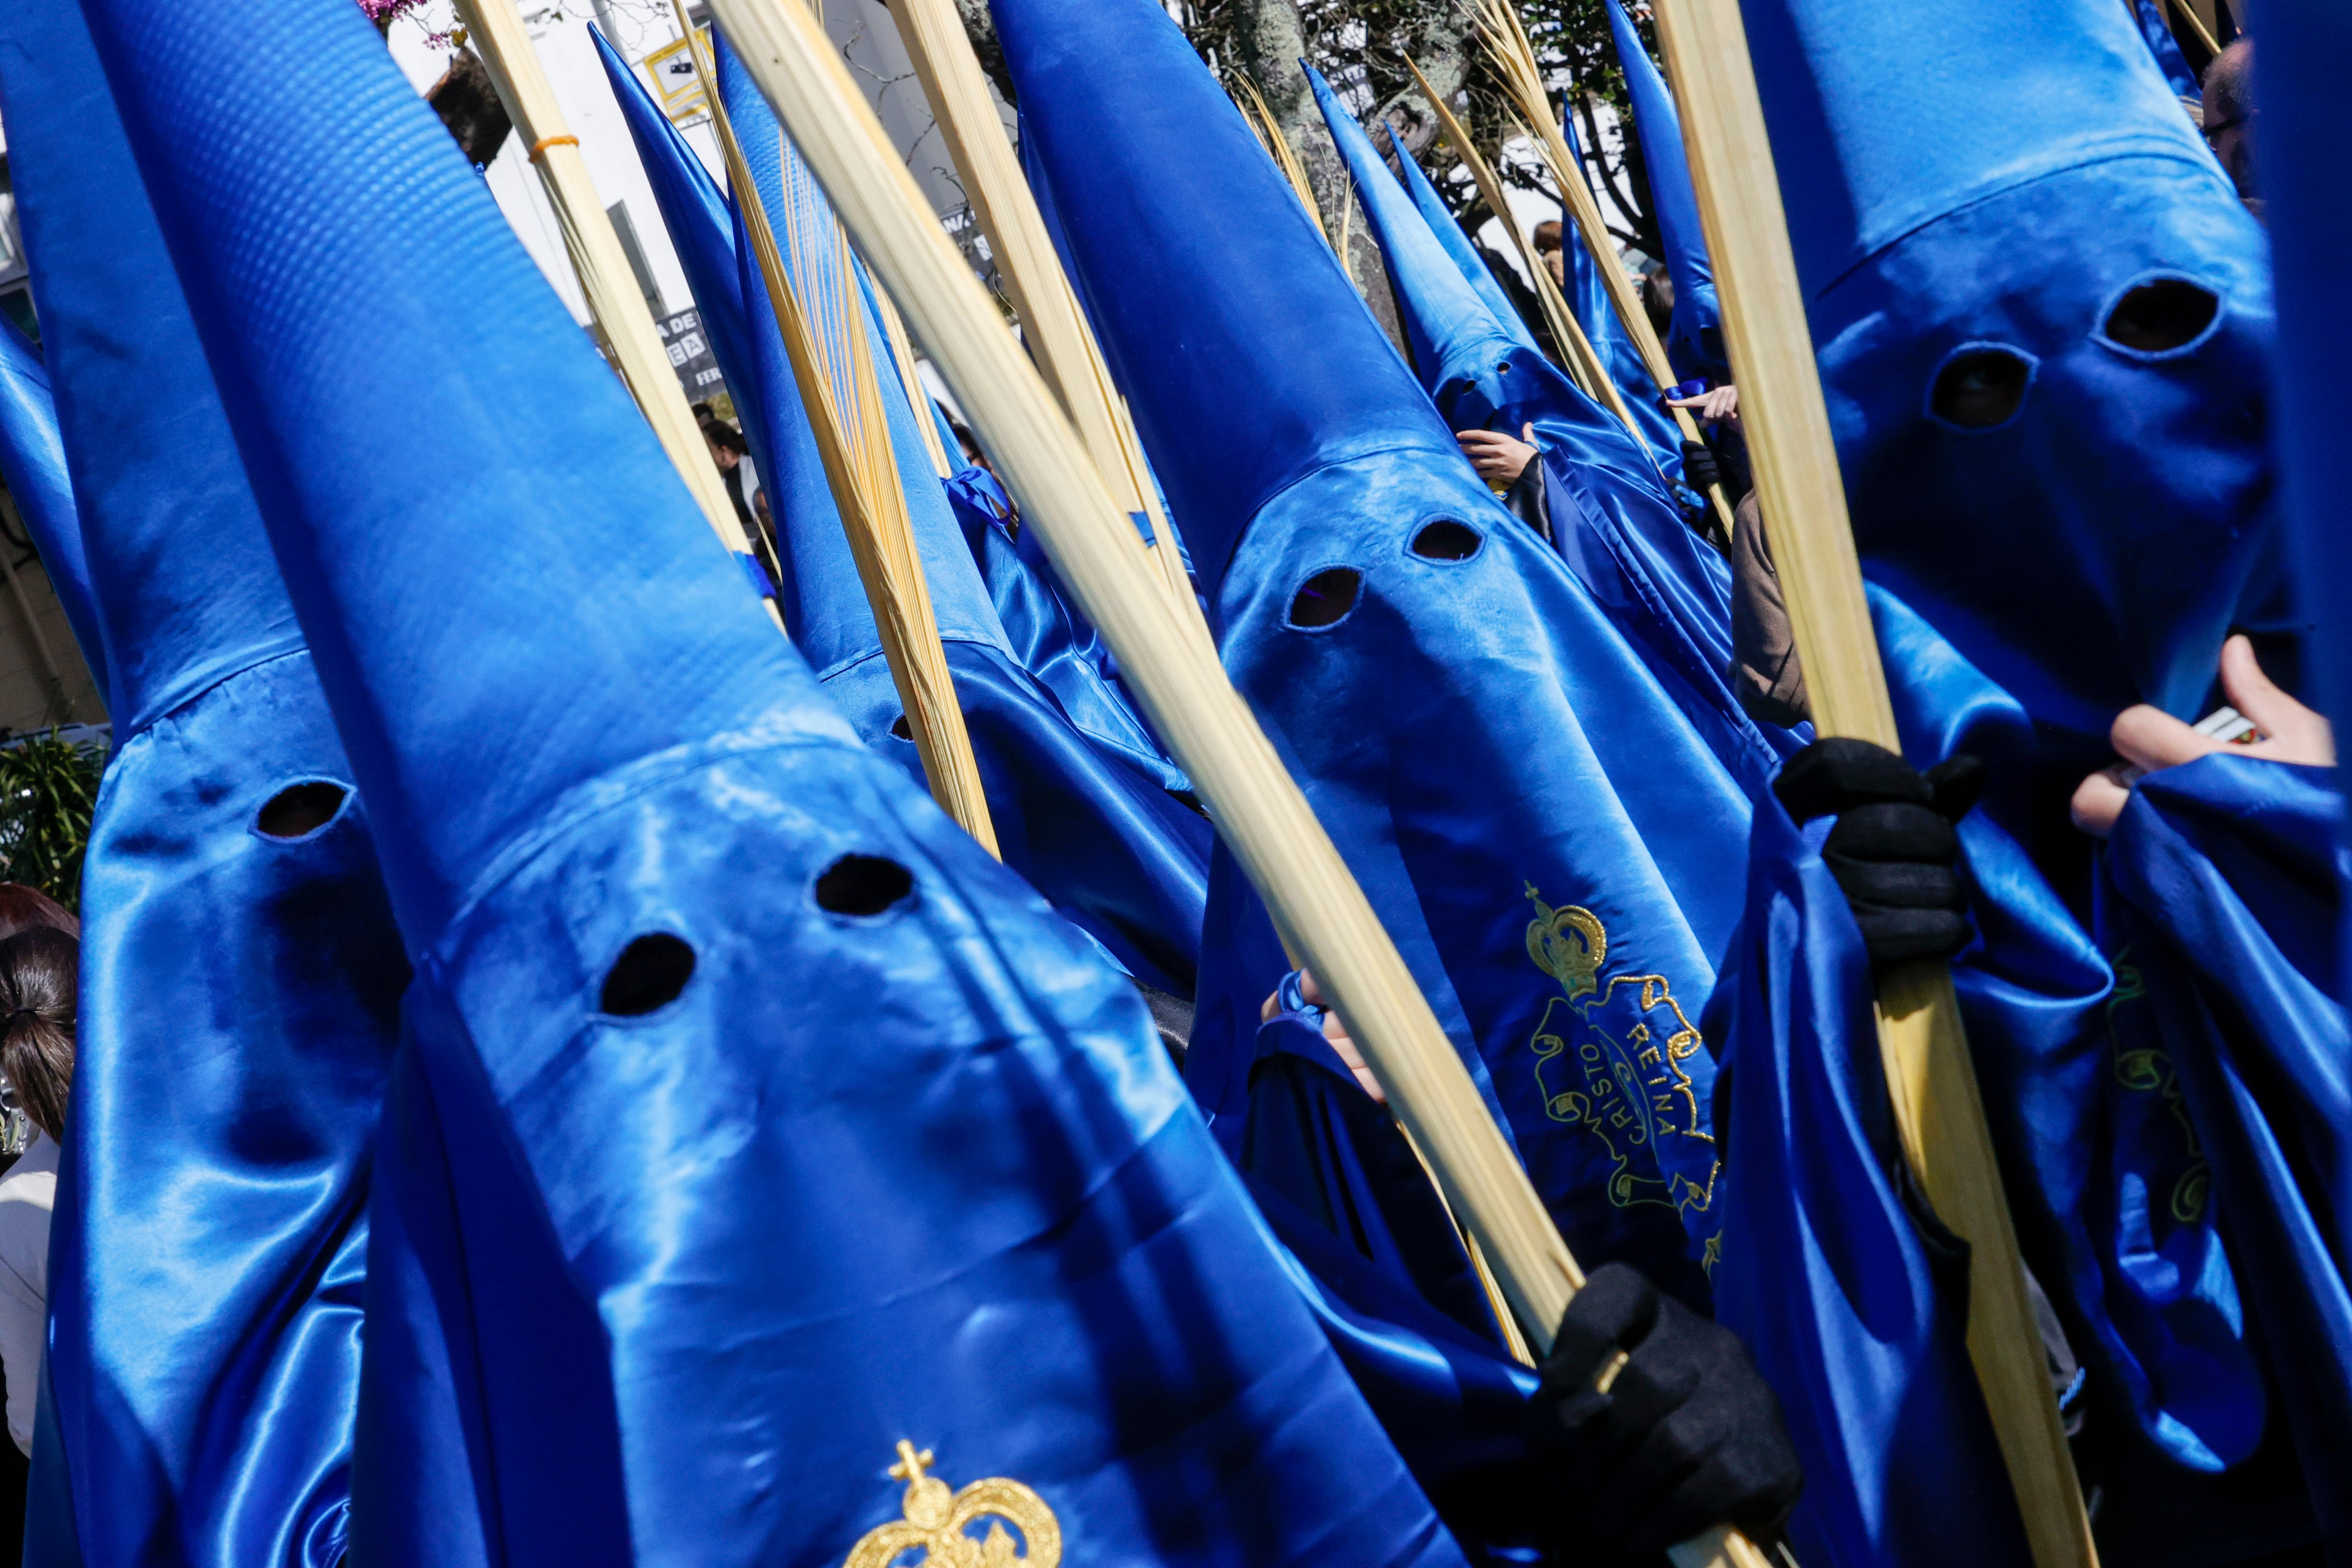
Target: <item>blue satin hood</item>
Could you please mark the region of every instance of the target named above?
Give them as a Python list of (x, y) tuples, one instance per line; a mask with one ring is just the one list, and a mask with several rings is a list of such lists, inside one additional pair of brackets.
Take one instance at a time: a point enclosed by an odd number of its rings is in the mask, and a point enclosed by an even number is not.
[[(1947, 7), (1915, 0), (1748, 0), (1747, 25), (1864, 563), (2084, 761), (2102, 760), (2113, 714), (2138, 700), (2194, 718), (2263, 526), (2270, 486), (2264, 392), (2273, 327), (2265, 244), (2158, 72), (2127, 9), (2108, 0)], [(2127, 348), (2106, 334), (2117, 305), (2133, 288), (2168, 279), (2208, 292), (2218, 304), (2204, 332), (2162, 353)], [(2015, 415), (1994, 428), (1963, 428), (1930, 412), (1931, 389), (1945, 368), (1977, 353), (2028, 381)]]
[(102, 693), (111, 691), (106, 652), (89, 583), (80, 529), (48, 374), (37, 350), (12, 323), (0, 324), (0, 469), (72, 629), (78, 647)]

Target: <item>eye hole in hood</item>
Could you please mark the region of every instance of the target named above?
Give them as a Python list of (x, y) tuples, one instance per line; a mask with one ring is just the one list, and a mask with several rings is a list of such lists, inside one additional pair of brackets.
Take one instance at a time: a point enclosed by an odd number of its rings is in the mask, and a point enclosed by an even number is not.
[(1311, 630), (1337, 625), (1355, 608), (1360, 579), (1356, 570), (1342, 566), (1323, 569), (1308, 578), (1296, 593), (1287, 617), (1290, 626)]
[(2157, 277), (2140, 280), (2128, 287), (2109, 309), (2099, 335), (2110, 345), (2135, 355), (2161, 356), (2185, 352), (2204, 341), (2220, 316), (2221, 301), (2215, 291), (2189, 279), (2176, 277)]
[(1991, 430), (2006, 424), (2019, 413), (2039, 364), (2033, 356), (2005, 344), (1979, 342), (1962, 345), (1945, 358), (1931, 384), (1927, 410), (1930, 416), (1958, 429), (1974, 432)]

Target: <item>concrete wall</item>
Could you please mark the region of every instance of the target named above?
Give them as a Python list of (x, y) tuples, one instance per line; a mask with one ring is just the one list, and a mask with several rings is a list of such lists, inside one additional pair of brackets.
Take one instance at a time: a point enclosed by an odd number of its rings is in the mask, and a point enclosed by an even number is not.
[[(34, 613), (29, 625), (16, 596), (0, 582), (0, 738), (45, 731), (53, 725), (107, 722), (104, 699), (77, 646), (69, 625), (42, 566), (36, 561), (16, 568), (17, 584)], [(58, 673), (53, 677), (41, 651), (43, 641)]]

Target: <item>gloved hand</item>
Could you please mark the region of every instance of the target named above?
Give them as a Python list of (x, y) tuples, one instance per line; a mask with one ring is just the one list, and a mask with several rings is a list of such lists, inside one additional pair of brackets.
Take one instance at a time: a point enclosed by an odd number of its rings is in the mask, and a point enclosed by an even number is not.
[(1561, 1502), (1560, 1529), (1572, 1539), (1599, 1543), (1614, 1554), (1649, 1558), (1717, 1524), (1733, 1524), (1756, 1536), (1780, 1525), (1801, 1489), (1803, 1476), (1775, 1395), (1757, 1373), (1736, 1336), (1660, 1293), (1638, 1270), (1613, 1262), (1596, 1270), (1569, 1307), (1528, 1409), (1531, 1440), (1551, 1471)]
[(1834, 814), (1838, 819), (1823, 845), (1822, 858), (1848, 900), (1874, 969), (1958, 953), (1971, 939), (1965, 889), (1958, 868), (1959, 844), (1953, 825), (1974, 805), (1984, 785), (1985, 768), (1974, 756), (1956, 755), (1922, 775), (1895, 753), (1859, 739), (1832, 738), (1815, 742), (1787, 761), (1772, 788), (1796, 822)]
[(1693, 489), (1704, 494), (1709, 488), (1721, 483), (1720, 467), (1712, 449), (1702, 442), (1685, 440), (1681, 445), (1680, 454), (1683, 461), (1685, 480)]

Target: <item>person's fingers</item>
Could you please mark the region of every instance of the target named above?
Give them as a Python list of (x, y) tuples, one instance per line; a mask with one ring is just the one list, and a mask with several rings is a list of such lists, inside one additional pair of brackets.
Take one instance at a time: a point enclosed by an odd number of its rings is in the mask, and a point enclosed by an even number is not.
[(2335, 760), (2331, 729), (2326, 720), (2273, 684), (2261, 668), (2250, 639), (2240, 634), (2225, 642), (2221, 663), (2221, 682), (2231, 705), (2255, 724), (2273, 744), (2260, 748), (2283, 761), (2331, 765)]
[(1322, 1006), (1327, 1005), (1323, 993), (1311, 971), (1302, 968), (1299, 973), (1299, 986), (1302, 998), (1311, 1005)]
[(2129, 791), (2116, 776), (2120, 770), (2112, 768), (2095, 773), (2084, 779), (2072, 798), (2069, 814), (2078, 829), (2102, 839), (2108, 837), (2129, 799)]
[(1480, 429), (1455, 432), (1457, 440), (1465, 449), (1475, 447), (1492, 447), (1509, 439), (1501, 433)]
[(1270, 1022), (1280, 1010), (1279, 990), (1274, 993), (1270, 993), (1262, 1004), (1260, 1015), (1261, 1024)]
[(1520, 438), (1523, 443), (1533, 445), (1536, 439), (1536, 434), (1532, 422), (1524, 422)]
[(1323, 1032), (1328, 1042), (1372, 1100), (1384, 1104), (1386, 1098), (1384, 1090), (1335, 1012), (1327, 1011), (1324, 1016)]
[(2176, 765), (2227, 747), (2153, 706), (2142, 704), (2123, 710), (2111, 726), (2111, 742), (2120, 755), (2148, 773)]

